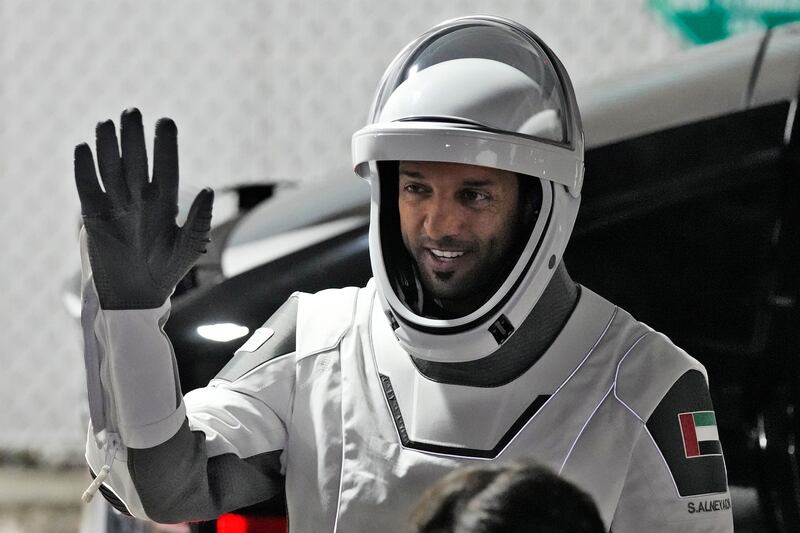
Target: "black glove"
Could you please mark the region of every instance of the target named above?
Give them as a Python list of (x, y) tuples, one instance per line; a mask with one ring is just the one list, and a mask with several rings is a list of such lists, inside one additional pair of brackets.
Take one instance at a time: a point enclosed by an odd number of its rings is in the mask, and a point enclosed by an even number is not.
[(203, 189), (194, 200), (185, 223), (181, 228), (176, 224), (178, 188), (177, 128), (172, 120), (163, 117), (156, 124), (154, 147), (153, 180), (148, 183), (148, 166), (141, 115), (137, 109), (128, 109), (121, 114), (122, 158), (119, 153), (115, 125), (110, 119), (96, 126), (97, 161), (105, 192), (101, 188), (96, 175), (91, 149), (85, 142), (75, 148), (74, 170), (88, 241), (89, 258), (102, 309), (147, 309), (161, 306), (171, 294), (177, 284), (207, 247), (214, 191), (209, 188)]

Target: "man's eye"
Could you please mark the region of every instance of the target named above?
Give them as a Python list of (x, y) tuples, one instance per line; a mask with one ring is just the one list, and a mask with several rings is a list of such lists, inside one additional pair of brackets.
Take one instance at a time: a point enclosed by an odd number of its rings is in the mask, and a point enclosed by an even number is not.
[(486, 192), (474, 190), (467, 190), (462, 192), (462, 196), (466, 201), (476, 203), (481, 203), (487, 201), (491, 198)]
[(425, 192), (423, 187), (418, 184), (407, 184), (403, 186), (403, 191), (408, 193), (415, 194), (420, 194)]

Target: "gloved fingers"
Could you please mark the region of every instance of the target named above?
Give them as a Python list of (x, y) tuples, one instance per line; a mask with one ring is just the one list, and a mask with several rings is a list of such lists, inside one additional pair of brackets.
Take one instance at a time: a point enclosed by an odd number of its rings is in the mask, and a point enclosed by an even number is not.
[(134, 199), (140, 198), (142, 190), (148, 183), (148, 164), (141, 113), (135, 107), (122, 112), (120, 121), (121, 129), (122, 167), (127, 187)]
[(207, 187), (200, 191), (195, 198), (190, 209), (185, 223), (182, 229), (182, 236), (189, 242), (187, 243), (196, 253), (205, 253), (208, 241), (208, 235), (210, 231), (212, 215), (212, 209), (214, 198), (214, 191)]
[(96, 149), (99, 171), (109, 202), (113, 208), (119, 208), (129, 204), (129, 196), (127, 186), (124, 181), (115, 125), (110, 119), (97, 124), (96, 131)]
[(85, 142), (75, 147), (74, 156), (74, 171), (76, 184), (81, 205), (81, 211), (84, 216), (95, 216), (107, 212), (109, 208), (108, 200), (98, 181), (91, 149)]
[(160, 118), (157, 122), (155, 127), (153, 177), (152, 184), (158, 191), (163, 204), (168, 205), (177, 205), (179, 176), (177, 136), (177, 128), (174, 122), (168, 118)]

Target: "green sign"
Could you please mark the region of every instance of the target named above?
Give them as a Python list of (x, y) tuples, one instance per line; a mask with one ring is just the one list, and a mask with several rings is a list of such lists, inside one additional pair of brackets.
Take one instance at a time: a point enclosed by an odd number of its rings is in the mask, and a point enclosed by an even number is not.
[(649, 0), (651, 6), (662, 14), (681, 31), (683, 35), (695, 44), (703, 44), (724, 39), (735, 34), (753, 30), (761, 30), (800, 20), (800, 0)]

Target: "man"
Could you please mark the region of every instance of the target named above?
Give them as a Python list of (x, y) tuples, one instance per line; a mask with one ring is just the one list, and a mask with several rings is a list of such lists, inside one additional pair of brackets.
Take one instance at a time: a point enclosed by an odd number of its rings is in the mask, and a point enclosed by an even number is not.
[(83, 320), (92, 424), (86, 454), (100, 490), (122, 510), (163, 522), (203, 519), (268, 498), (279, 489), (279, 473), (284, 475), (292, 531), (403, 531), (418, 493), (455, 467), (532, 456), (594, 497), (605, 525), (614, 531), (731, 531), (732, 523), (726, 475), (703, 367), (662, 336), (569, 278), (561, 259), (578, 210), (583, 174), (583, 141), (579, 113), (569, 78), (555, 55), (532, 32), (513, 22), (490, 17), (469, 17), (445, 22), (413, 41), (390, 65), (378, 89), (368, 125), (353, 136), (353, 165), (372, 187), (370, 250), (374, 279), (365, 287), (293, 295), (242, 347), (209, 386), (181, 397), (170, 344), (160, 327), (168, 316), (170, 291), (205, 247), (213, 193), (201, 191), (181, 229), (174, 224), (177, 171), (176, 129), (169, 119), (157, 123), (152, 182), (148, 176), (140, 114), (135, 110), (122, 113), (120, 158), (114, 125), (108, 121), (97, 126), (97, 158), (105, 192), (99, 187), (90, 150), (85, 144), (76, 148), (75, 168), (88, 240), (83, 238), (85, 275)]

